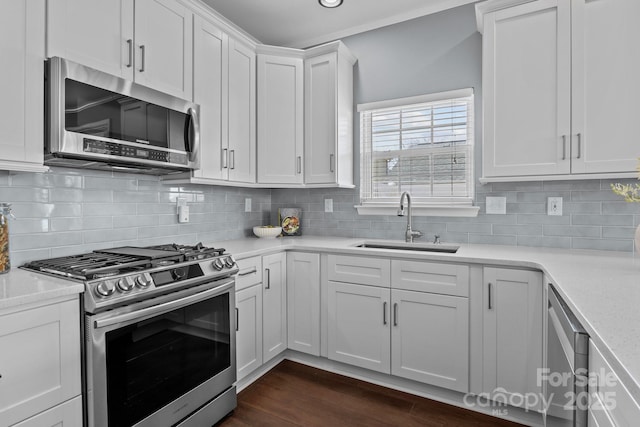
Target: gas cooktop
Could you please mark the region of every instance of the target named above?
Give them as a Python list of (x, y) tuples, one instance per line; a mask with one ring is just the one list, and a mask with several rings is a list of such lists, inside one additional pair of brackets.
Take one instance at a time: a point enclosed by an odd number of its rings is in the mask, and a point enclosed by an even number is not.
[(67, 279), (86, 282), (84, 296), (86, 310), (90, 312), (130, 304), (187, 287), (227, 278), (237, 273), (238, 268), (232, 256), (225, 253), (225, 248), (209, 248), (199, 243), (195, 245), (170, 244), (145, 247), (128, 246), (94, 251), (90, 253), (39, 260), (26, 263), (21, 268)]

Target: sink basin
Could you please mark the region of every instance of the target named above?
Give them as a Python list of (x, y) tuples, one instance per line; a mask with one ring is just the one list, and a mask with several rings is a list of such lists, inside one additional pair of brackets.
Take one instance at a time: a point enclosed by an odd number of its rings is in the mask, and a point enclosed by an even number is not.
[(456, 253), (459, 248), (459, 245), (444, 244), (422, 243), (387, 242), (373, 241), (366, 242), (356, 245), (356, 247), (363, 248), (385, 249), (390, 250), (405, 250), (427, 252), (452, 253)]

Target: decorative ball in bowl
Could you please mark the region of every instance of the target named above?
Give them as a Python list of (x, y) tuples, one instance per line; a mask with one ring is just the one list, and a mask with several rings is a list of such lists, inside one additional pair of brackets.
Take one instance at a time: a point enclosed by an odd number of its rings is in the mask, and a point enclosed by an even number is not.
[(274, 238), (280, 235), (282, 231), (282, 227), (278, 226), (253, 226), (253, 232), (257, 237), (262, 238)]

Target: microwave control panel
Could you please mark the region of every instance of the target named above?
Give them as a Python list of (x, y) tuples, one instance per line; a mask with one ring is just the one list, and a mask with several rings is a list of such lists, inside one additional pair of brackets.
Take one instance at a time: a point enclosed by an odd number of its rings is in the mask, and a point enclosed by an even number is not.
[(83, 143), (83, 150), (84, 152), (108, 155), (112, 156), (147, 160), (168, 163), (185, 165), (189, 164), (186, 154), (168, 152), (149, 148), (142, 148), (96, 139), (84, 138)]

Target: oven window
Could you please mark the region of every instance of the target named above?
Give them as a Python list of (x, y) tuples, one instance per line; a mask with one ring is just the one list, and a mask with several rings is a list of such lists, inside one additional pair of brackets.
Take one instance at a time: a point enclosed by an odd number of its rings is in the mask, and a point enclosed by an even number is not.
[(231, 366), (229, 294), (225, 293), (211, 299), (106, 333), (107, 389), (109, 426), (119, 426), (132, 425)]
[(65, 130), (80, 133), (91, 136), (96, 136), (141, 143), (149, 146), (186, 151), (185, 130), (189, 118), (187, 114), (126, 96), (70, 79), (65, 79)]

